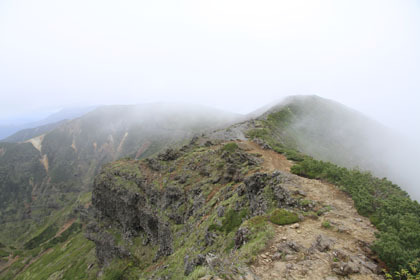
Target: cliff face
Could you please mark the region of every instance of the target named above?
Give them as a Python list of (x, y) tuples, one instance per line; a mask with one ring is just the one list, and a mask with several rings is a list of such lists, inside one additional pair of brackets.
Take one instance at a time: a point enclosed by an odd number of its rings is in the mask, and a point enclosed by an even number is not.
[[(96, 255), (105, 274), (117, 271), (126, 278), (157, 279), (208, 279), (220, 277), (228, 279), (273, 279), (272, 277), (290, 277), (306, 279), (314, 270), (313, 279), (323, 279), (329, 275), (347, 276), (353, 279), (380, 279), (377, 266), (367, 245), (374, 240), (374, 231), (368, 220), (358, 216), (350, 199), (334, 187), (293, 175), (289, 172), (291, 164), (285, 157), (270, 150), (264, 150), (256, 144), (247, 141), (229, 142), (201, 139), (196, 140), (179, 150), (169, 150), (155, 158), (142, 161), (122, 160), (106, 165), (95, 180), (92, 204), (95, 213), (87, 228), (86, 236), (96, 244)], [(360, 225), (353, 226), (356, 218)]]

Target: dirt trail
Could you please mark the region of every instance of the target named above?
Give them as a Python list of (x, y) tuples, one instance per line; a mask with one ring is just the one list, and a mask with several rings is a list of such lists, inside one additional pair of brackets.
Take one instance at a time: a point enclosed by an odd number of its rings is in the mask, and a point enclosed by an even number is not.
[[(290, 173), (290, 169), (293, 164), (283, 156), (271, 150), (264, 150), (255, 143), (243, 141), (238, 144), (250, 153), (260, 154), (263, 161), (262, 166), (269, 171), (279, 170), (284, 172), (285, 181), (282, 186), (292, 193), (298, 193), (307, 201), (317, 205), (325, 206), (329, 211), (318, 217), (314, 212), (310, 217), (304, 217), (298, 224), (283, 226), (276, 226), (276, 233), (269, 248), (259, 255), (251, 268), (257, 279), (326, 279), (330, 280), (339, 279), (383, 279), (382, 275), (377, 275), (377, 267), (373, 260), (366, 257), (370, 250), (366, 244), (374, 241), (375, 228), (367, 218), (358, 215), (351, 198), (333, 185), (300, 177)], [(331, 245), (328, 250), (322, 251), (316, 249), (317, 239), (321, 235), (323, 240)], [(297, 251), (289, 249), (292, 243), (298, 247)]]
[(290, 172), (290, 168), (292, 167), (293, 163), (286, 158), (285, 156), (275, 152), (276, 151), (262, 149), (259, 145), (253, 142), (245, 141), (239, 142), (239, 146), (247, 151), (248, 153), (261, 155), (264, 160), (262, 166), (266, 169), (270, 171), (281, 170), (281, 171)]

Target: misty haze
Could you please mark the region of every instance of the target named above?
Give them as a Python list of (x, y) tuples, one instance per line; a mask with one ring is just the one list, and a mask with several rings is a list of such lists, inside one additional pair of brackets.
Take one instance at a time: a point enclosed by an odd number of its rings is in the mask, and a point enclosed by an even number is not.
[(286, 279), (361, 279), (412, 280), (420, 278), (420, 164), (420, 51), (420, 2), (416, 0), (331, 1), (327, 0), (264, 1), (131, 1), (15, 1), (0, 1), (0, 279), (148, 279), (251, 280)]

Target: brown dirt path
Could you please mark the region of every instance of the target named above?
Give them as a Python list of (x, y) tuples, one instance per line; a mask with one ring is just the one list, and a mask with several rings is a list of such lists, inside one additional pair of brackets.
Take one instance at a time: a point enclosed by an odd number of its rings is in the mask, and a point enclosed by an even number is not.
[(249, 153), (253, 154), (257, 154), (261, 155), (261, 156), (264, 161), (262, 165), (265, 169), (270, 171), (279, 170), (287, 172), (290, 172), (290, 168), (292, 167), (293, 163), (286, 158), (285, 156), (278, 153), (272, 150), (267, 150), (263, 149), (257, 144), (253, 142), (247, 141), (242, 141), (237, 144)]
[[(383, 277), (371, 271), (365, 264), (370, 264), (374, 262), (366, 257), (366, 248), (360, 245), (360, 241), (370, 243), (375, 240), (375, 229), (368, 219), (359, 215), (356, 210), (352, 199), (334, 185), (315, 180), (308, 179), (291, 174), (290, 169), (293, 164), (282, 155), (270, 150), (265, 150), (255, 143), (244, 141), (237, 143), (249, 153), (260, 154), (263, 161), (262, 165), (265, 171), (279, 170), (284, 172), (285, 181), (282, 186), (288, 189), (291, 193), (299, 191), (305, 195), (304, 199), (313, 201), (319, 205), (328, 206), (332, 209), (319, 217), (304, 217), (298, 225), (288, 226), (275, 226), (276, 233), (270, 246), (258, 256), (256, 262), (250, 267), (259, 280), (272, 279), (307, 279), (320, 280), (329, 279), (333, 280), (342, 279), (383, 279)], [(360, 273), (352, 273), (346, 276), (337, 275), (331, 268), (337, 261), (333, 252), (337, 251), (343, 253), (348, 260), (354, 261), (360, 269)], [(330, 250), (324, 252), (316, 251), (309, 252), (319, 234), (334, 241), (334, 244)], [(288, 242), (293, 242), (301, 246), (301, 250), (278, 258), (278, 248)], [(328, 221), (332, 228), (326, 228), (321, 225)]]

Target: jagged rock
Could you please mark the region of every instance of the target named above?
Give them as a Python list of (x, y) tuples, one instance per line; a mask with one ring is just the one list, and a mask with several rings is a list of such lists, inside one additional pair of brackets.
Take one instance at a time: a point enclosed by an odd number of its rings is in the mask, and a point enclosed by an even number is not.
[(298, 229), (300, 226), (300, 224), (298, 223), (297, 223), (290, 225), (289, 228), (294, 229)]
[(278, 208), (289, 207), (293, 207), (297, 205), (296, 200), (291, 197), (288, 191), (281, 184), (281, 180), (282, 174), (277, 172), (272, 174), (262, 173), (256, 173), (252, 175), (244, 180), (244, 190), (248, 197), (250, 204), (250, 209), (253, 215), (260, 215), (264, 214), (267, 210), (268, 204), (267, 197), (263, 193), (266, 187), (270, 188), (273, 194), (272, 198), (277, 204)]
[(85, 234), (86, 238), (91, 241), (95, 242), (96, 248), (96, 255), (100, 265), (105, 265), (109, 264), (114, 257), (124, 258), (129, 256), (129, 252), (125, 249), (119, 246), (117, 246), (113, 236), (106, 232), (107, 231), (102, 231), (96, 223), (90, 223), (87, 227)]
[(244, 227), (240, 227), (242, 228), (239, 228), (235, 235), (235, 248), (239, 248), (247, 242), (249, 237), (250, 232), (248, 228)]
[(205, 147), (209, 147), (215, 144), (211, 141), (209, 140), (207, 140), (204, 144)]
[(217, 234), (216, 233), (212, 231), (206, 230), (206, 232), (204, 238), (205, 245), (206, 247), (209, 246), (213, 245), (216, 238), (217, 238)]
[(223, 217), (225, 212), (225, 207), (223, 206), (219, 206), (217, 209), (217, 213), (218, 217)]
[(187, 255), (184, 258), (184, 275), (187, 276), (192, 272), (194, 271), (195, 267), (196, 267), (205, 263), (206, 259), (204, 255), (198, 254), (196, 257), (192, 258)]
[(306, 197), (306, 193), (304, 191), (300, 190), (296, 190), (292, 193), (295, 195), (298, 195), (304, 197)]
[(166, 187), (163, 198), (163, 208), (168, 208), (166, 207), (172, 206), (175, 208), (177, 208), (183, 202), (181, 198), (183, 197), (183, 193), (180, 188), (178, 188), (174, 186), (170, 186)]
[(239, 171), (240, 171), (238, 167), (232, 164), (228, 164), (226, 169), (220, 181), (222, 184), (234, 181), (240, 182), (241, 178)]
[(291, 241), (290, 241), (285, 244), (291, 249), (296, 252), (299, 252), (302, 246), (295, 242)]
[(379, 274), (381, 272), (380, 267), (376, 264), (370, 261), (365, 261), (367, 262), (361, 261), (360, 263), (365, 267), (367, 268), (374, 273)]
[(281, 244), (277, 246), (277, 250), (279, 254), (280, 253), (284, 255), (293, 254), (302, 250), (303, 246), (293, 241), (290, 241), (282, 243)]
[(321, 234), (317, 236), (317, 237), (311, 248), (319, 250), (320, 252), (324, 252), (330, 250), (334, 244), (334, 240), (331, 239), (322, 234)]
[(158, 155), (158, 159), (164, 161), (171, 161), (176, 159), (180, 156), (180, 152), (175, 150), (171, 148), (168, 148), (168, 149)]
[(189, 177), (187, 174), (182, 174), (177, 176), (173, 179), (179, 182), (181, 184), (185, 184)]
[(342, 276), (346, 276), (352, 274), (358, 273), (360, 271), (360, 267), (356, 263), (352, 262), (335, 262), (331, 265), (333, 272), (334, 272), (338, 275)]
[(352, 231), (348, 228), (344, 226), (339, 226), (337, 229), (337, 230), (339, 233), (350, 234), (351, 232)]
[(272, 149), (270, 145), (268, 144), (263, 140), (259, 138), (255, 138), (257, 139), (252, 140), (262, 148), (266, 150), (268, 150)]
[(214, 270), (219, 266), (221, 265), (221, 261), (220, 258), (213, 254), (209, 253), (210, 254), (207, 254), (205, 258), (206, 260), (206, 262), (210, 269)]
[(339, 250), (334, 250), (332, 253), (333, 257), (341, 261), (347, 261), (349, 260), (349, 256), (343, 252)]
[(283, 255), (279, 252), (277, 252), (273, 254), (271, 258), (273, 259), (271, 260), (281, 260)]
[[(157, 215), (156, 208), (157, 203), (161, 207), (175, 201), (180, 198), (180, 194), (175, 188), (171, 188), (167, 195), (161, 195), (151, 187), (143, 184), (145, 183), (141, 179), (130, 178), (138, 183), (138, 193), (133, 189), (126, 189), (123, 185), (119, 185), (118, 177), (128, 178), (132, 175), (128, 175), (122, 173), (117, 176), (114, 174), (102, 173), (95, 181), (95, 186), (92, 195), (92, 204), (96, 210), (96, 216), (106, 224), (111, 225), (115, 225), (120, 228), (123, 235), (128, 238), (139, 235), (143, 231), (150, 242), (159, 246), (156, 257), (165, 256), (172, 254), (172, 234), (169, 225)], [(94, 242), (101, 247), (101, 240), (95, 239)], [(147, 195), (147, 198), (143, 195)]]

